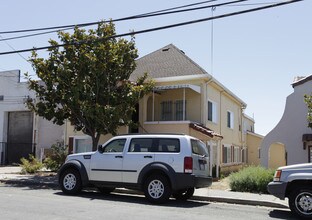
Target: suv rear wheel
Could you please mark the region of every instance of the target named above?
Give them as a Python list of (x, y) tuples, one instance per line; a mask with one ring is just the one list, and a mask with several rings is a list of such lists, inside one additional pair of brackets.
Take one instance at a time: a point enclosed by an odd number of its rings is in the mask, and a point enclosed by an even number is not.
[(69, 168), (71, 169), (66, 169), (62, 174), (60, 179), (60, 183), (62, 191), (66, 194), (72, 194), (70, 195), (76, 194), (81, 191), (82, 186), (80, 174), (76, 169)]
[(292, 212), (296, 214), (302, 218), (305, 218), (310, 219), (312, 216), (312, 188), (310, 187), (305, 187), (300, 187), (293, 189), (294, 190), (290, 193), (289, 200), (289, 206)]
[(173, 193), (173, 197), (177, 199), (178, 200), (186, 200), (192, 197), (194, 193), (195, 189), (193, 188), (187, 188), (189, 189), (180, 190)]
[(170, 199), (171, 193), (171, 188), (170, 184), (168, 180), (165, 176), (158, 174), (153, 174), (146, 179), (144, 186), (144, 193), (146, 197), (150, 202), (160, 204), (165, 202)]

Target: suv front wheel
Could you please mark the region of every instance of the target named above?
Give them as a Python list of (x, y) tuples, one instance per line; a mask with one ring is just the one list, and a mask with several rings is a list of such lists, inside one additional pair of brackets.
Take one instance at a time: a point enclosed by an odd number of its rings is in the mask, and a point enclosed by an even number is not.
[(71, 169), (66, 169), (62, 174), (60, 179), (60, 183), (62, 191), (66, 194), (72, 194), (70, 195), (76, 194), (81, 191), (82, 186), (80, 174), (76, 169), (69, 168)]
[(150, 202), (160, 204), (165, 202), (170, 199), (171, 193), (171, 188), (170, 184), (168, 180), (165, 176), (159, 174), (155, 174), (150, 176), (146, 179), (144, 186), (144, 193), (146, 197)]
[(312, 216), (312, 188), (310, 187), (307, 186), (303, 187), (299, 187), (295, 189), (290, 193), (289, 200), (289, 206), (292, 212), (293, 212), (302, 218), (305, 218), (310, 219)]

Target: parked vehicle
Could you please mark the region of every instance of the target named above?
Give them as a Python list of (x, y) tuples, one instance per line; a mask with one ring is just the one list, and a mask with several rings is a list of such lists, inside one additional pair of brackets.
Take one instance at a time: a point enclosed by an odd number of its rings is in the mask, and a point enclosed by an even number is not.
[(135, 135), (124, 135), (114, 137), (104, 144), (99, 146), (98, 151), (92, 152), (68, 155), (65, 164), (59, 169), (59, 183), (63, 192), (67, 194), (76, 194), (84, 187), (90, 185), (96, 186), (101, 192), (108, 193), (119, 187), (142, 190), (149, 201), (153, 203), (163, 203), (167, 201), (171, 195), (177, 199), (189, 199), (193, 194), (195, 188), (209, 187), (212, 182), (212, 178), (209, 174), (209, 155), (205, 144), (201, 141), (193, 137), (187, 135), (167, 134), (139, 134)]
[(289, 200), (289, 206), (292, 212), (301, 218), (305, 218), (312, 219), (312, 163), (305, 163), (305, 164), (301, 164), (279, 167), (276, 171), (274, 176), (274, 180), (268, 184), (268, 191), (273, 195), (283, 200), (287, 197)]

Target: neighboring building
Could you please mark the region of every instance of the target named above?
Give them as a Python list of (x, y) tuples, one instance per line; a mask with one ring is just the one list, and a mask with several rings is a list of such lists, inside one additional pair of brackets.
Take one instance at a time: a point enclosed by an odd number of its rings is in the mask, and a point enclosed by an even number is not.
[(64, 132), (64, 126), (57, 126), (46, 120), (37, 116), (28, 110), (25, 103), (28, 98), (35, 98), (34, 93), (29, 90), (26, 82), (20, 82), (20, 70), (13, 70), (11, 71), (6, 71), (0, 72), (0, 165), (9, 164), (20, 163), (20, 158), (24, 157), (28, 158), (29, 154), (34, 154), (39, 158), (44, 150), (42, 149), (50, 148), (52, 144), (62, 140)]
[[(130, 80), (136, 80), (136, 78), (147, 72), (149, 77), (155, 81), (155, 86), (152, 93), (142, 98), (137, 106), (137, 110), (134, 116), (140, 124), (139, 129), (133, 129), (121, 128), (124, 133), (182, 133), (197, 137), (206, 143), (211, 156), (211, 164), (214, 169), (210, 172), (215, 172), (218, 177), (219, 170), (227, 172), (239, 169), (243, 164), (247, 162), (247, 130), (254, 133), (254, 121), (243, 114), (246, 104), (244, 102), (188, 57), (178, 48), (171, 44), (137, 60), (137, 68), (131, 75)], [(82, 140), (81, 133), (73, 133), (71, 126), (67, 131), (69, 139), (69, 144), (73, 146), (73, 152), (79, 151), (79, 142), (83, 145), (85, 144), (89, 150), (91, 149), (90, 143), (84, 144), (89, 140), (85, 135), (86, 141)], [(102, 137), (100, 141), (104, 142), (109, 137)], [(247, 125), (246, 129), (242, 129), (243, 124)]]
[(297, 77), (292, 85), (294, 92), (287, 97), (284, 113), (281, 119), (274, 129), (267, 134), (263, 140), (261, 147), (261, 165), (268, 167), (277, 167), (281, 165), (288, 165), (302, 163), (312, 162), (312, 133), (311, 128), (308, 128), (307, 115), (308, 109), (304, 101), (304, 94), (310, 95), (312, 91), (312, 75), (307, 77)]

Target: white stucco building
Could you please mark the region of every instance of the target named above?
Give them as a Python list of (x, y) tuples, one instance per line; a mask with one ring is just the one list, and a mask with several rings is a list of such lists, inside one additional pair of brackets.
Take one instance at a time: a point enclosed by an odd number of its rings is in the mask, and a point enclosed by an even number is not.
[(284, 147), (286, 162), (287, 165), (302, 163), (312, 162), (312, 130), (308, 127), (307, 114), (308, 109), (304, 100), (304, 94), (310, 95), (312, 91), (312, 75), (307, 77), (297, 77), (293, 83), (294, 92), (287, 97), (284, 113), (281, 119), (274, 129), (266, 135), (261, 144), (261, 165), (268, 167), (269, 161), (278, 158), (279, 155), (270, 155), (271, 148), (273, 148), (277, 144)]
[(64, 132), (64, 126), (58, 126), (40, 117), (29, 111), (24, 102), (29, 98), (35, 98), (34, 93), (29, 90), (26, 82), (20, 82), (20, 70), (13, 70), (11, 71), (6, 71), (0, 72), (0, 164), (6, 164), (19, 163), (20, 157), (28, 157), (29, 154), (35, 154), (39, 158), (42, 151), (46, 148), (50, 148), (52, 144), (62, 140)]

